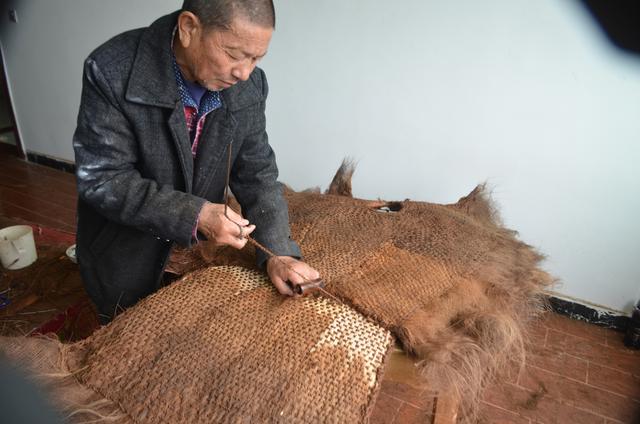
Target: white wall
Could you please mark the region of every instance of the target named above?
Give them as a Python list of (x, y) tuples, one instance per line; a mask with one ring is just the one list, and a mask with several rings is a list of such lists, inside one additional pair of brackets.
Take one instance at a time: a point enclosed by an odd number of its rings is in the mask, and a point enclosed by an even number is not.
[[(149, 24), (159, 16), (180, 8), (182, 0), (156, 0), (152, 1), (120, 0), (101, 1), (95, 0), (10, 0), (3, 2), (0, 14), (0, 39), (6, 63), (16, 117), (22, 140), (27, 150), (66, 160), (73, 160), (72, 137), (79, 108), (83, 62), (87, 55), (100, 44), (120, 32)], [(8, 16), (9, 9), (17, 9), (18, 23), (10, 22)]]
[[(640, 160), (640, 58), (626, 56), (612, 49), (579, 4), (565, 0), (489, 0), (406, 0), (395, 2), (376, 0), (276, 0), (278, 27), (264, 66), (272, 86), (268, 111), (270, 138), (278, 154), (282, 180), (298, 189), (319, 185), (326, 187), (343, 156), (351, 155), (359, 161), (353, 188), (358, 197), (453, 202), (479, 182), (489, 180), (507, 226), (519, 230), (522, 238), (550, 256), (545, 266), (563, 281), (560, 293), (626, 312), (640, 295), (640, 225), (634, 213), (640, 209), (640, 176), (636, 165)], [(118, 1), (21, 0), (18, 5), (19, 25), (9, 25), (3, 10), (1, 38), (6, 55), (17, 112), (27, 150), (72, 159), (71, 140), (79, 99), (82, 59), (101, 42), (121, 30), (147, 24), (156, 17), (179, 6), (180, 1)]]
[(612, 50), (578, 2), (551, 0), (434, 1), (327, 0), (323, 1), (278, 1), (278, 28), (264, 65), (270, 80), (269, 126), (271, 139), (278, 152), (282, 178), (298, 189), (316, 185), (326, 186), (343, 156), (352, 154), (359, 162), (353, 184), (357, 197), (452, 202), (479, 183), (488, 179), (507, 225), (520, 231), (522, 238), (550, 256), (545, 266), (563, 281), (560, 293), (628, 312), (633, 300), (640, 298), (640, 171), (640, 57), (630, 58)]

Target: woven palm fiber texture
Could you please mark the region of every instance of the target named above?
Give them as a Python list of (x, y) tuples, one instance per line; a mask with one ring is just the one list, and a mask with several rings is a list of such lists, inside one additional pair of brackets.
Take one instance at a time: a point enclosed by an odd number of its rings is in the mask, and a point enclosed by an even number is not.
[(240, 267), (210, 267), (188, 275), (128, 310), (84, 341), (64, 346), (53, 340), (32, 341), (5, 339), (0, 343), (1, 349), (11, 357), (38, 359), (34, 371), (45, 377), (54, 375), (53, 384), (58, 404), (66, 407), (78, 422), (98, 416), (111, 422), (162, 423), (307, 423), (311, 422), (348, 423), (364, 422), (370, 411), (378, 389), (383, 361), (392, 344), (390, 333), (343, 304), (321, 297), (296, 299), (280, 297), (263, 274)]
[[(502, 226), (484, 186), (480, 186), (454, 204), (446, 205), (412, 201), (392, 202), (362, 200), (351, 197), (351, 169), (343, 164), (331, 185), (329, 193), (286, 191), (293, 239), (300, 243), (305, 261), (318, 270), (327, 283), (327, 291), (392, 332), (407, 352), (418, 359), (418, 367), (426, 385), (435, 392), (451, 392), (461, 399), (461, 417), (474, 421), (482, 389), (493, 379), (496, 371), (524, 362), (527, 323), (544, 307), (543, 289), (554, 280), (538, 266), (543, 257), (517, 238), (517, 233)], [(173, 270), (191, 269), (208, 264), (231, 263), (251, 267), (254, 259), (251, 246), (240, 252), (203, 243), (195, 251), (178, 253), (172, 261)]]

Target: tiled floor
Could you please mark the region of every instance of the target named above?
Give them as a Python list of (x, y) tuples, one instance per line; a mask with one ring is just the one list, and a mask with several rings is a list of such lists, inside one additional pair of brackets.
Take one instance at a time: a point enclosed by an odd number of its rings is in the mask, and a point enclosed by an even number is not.
[[(525, 368), (510, 373), (488, 389), (483, 400), (480, 423), (532, 423), (585, 424), (640, 423), (640, 352), (624, 348), (621, 333), (566, 318), (549, 312), (532, 326), (530, 334), (530, 351)], [(38, 165), (28, 164), (18, 159), (0, 145), (0, 222), (9, 222), (13, 219), (24, 220), (67, 231), (74, 232), (76, 194), (74, 176)], [(434, 403), (417, 385), (410, 362), (404, 355), (395, 354), (390, 362), (371, 420), (372, 424), (387, 423), (392, 424), (431, 423)], [(63, 305), (55, 305), (62, 311)]]
[(73, 175), (35, 164), (28, 164), (14, 156), (6, 145), (0, 144), (0, 215), (8, 217), (17, 217), (54, 228), (75, 232), (75, 224), (76, 192), (75, 179)]
[[(530, 347), (525, 368), (511, 373), (488, 389), (483, 400), (480, 423), (600, 423), (640, 423), (640, 351), (630, 350), (623, 345), (621, 333), (578, 321), (553, 313), (548, 313), (533, 325), (529, 337)], [(419, 390), (411, 387), (411, 378), (385, 378), (372, 423), (411, 423), (426, 422), (422, 418), (431, 414), (433, 405), (428, 399), (421, 399)]]

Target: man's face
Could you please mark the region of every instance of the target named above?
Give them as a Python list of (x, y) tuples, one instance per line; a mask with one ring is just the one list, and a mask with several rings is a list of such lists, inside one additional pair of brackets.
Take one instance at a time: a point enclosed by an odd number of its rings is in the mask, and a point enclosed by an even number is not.
[(176, 60), (186, 79), (196, 82), (209, 90), (218, 91), (229, 87), (241, 80), (247, 80), (258, 62), (266, 53), (274, 29), (264, 27), (251, 23), (244, 19), (238, 18), (234, 20), (229, 30), (204, 30), (198, 18), (188, 12), (183, 12), (178, 19), (178, 29), (174, 46)]

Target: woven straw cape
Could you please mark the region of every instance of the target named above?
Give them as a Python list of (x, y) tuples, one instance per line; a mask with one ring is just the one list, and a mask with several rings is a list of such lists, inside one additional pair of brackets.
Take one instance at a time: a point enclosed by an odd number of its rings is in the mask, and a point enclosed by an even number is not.
[(319, 298), (294, 299), (281, 297), (264, 275), (241, 267), (210, 267), (189, 275), (144, 300), (83, 341), (68, 346), (51, 339), (0, 338), (0, 349), (11, 358), (28, 363), (32, 370), (51, 391), (56, 405), (70, 415), (72, 422), (92, 422), (97, 418), (106, 422), (135, 423), (356, 423), (364, 421), (370, 412), (378, 389), (383, 361), (393, 342), (389, 332), (344, 305), (329, 299)]
[[(392, 333), (408, 353), (418, 359), (418, 370), (433, 393), (448, 392), (460, 399), (462, 419), (475, 420), (481, 392), (499, 370), (511, 368), (514, 362), (524, 364), (527, 324), (544, 309), (543, 290), (553, 282), (552, 277), (538, 267), (544, 257), (517, 238), (517, 233), (503, 227), (483, 184), (454, 204), (446, 205), (410, 201), (390, 202), (355, 199), (351, 197), (351, 178), (354, 168), (344, 163), (333, 180), (328, 193), (286, 191), (293, 239), (299, 242), (307, 262), (318, 270), (327, 283), (327, 291)], [(254, 262), (253, 247), (249, 246), (242, 251), (201, 243), (196, 250), (175, 253), (170, 268), (179, 273), (213, 264), (231, 264), (252, 267)]]
[(49, 376), (61, 405), (87, 419), (88, 411), (125, 422), (163, 423), (184, 422), (311, 422), (354, 423), (366, 421), (378, 389), (385, 356), (391, 349), (391, 333), (416, 360), (426, 386), (437, 392), (452, 392), (460, 398), (462, 420), (474, 421), (480, 394), (495, 372), (515, 360), (523, 361), (526, 324), (542, 308), (542, 290), (553, 280), (537, 267), (542, 257), (499, 223), (482, 185), (452, 206), (408, 201), (390, 203), (350, 198), (350, 169), (343, 167), (332, 183), (331, 194), (286, 191), (293, 237), (300, 243), (307, 262), (320, 271), (330, 293), (341, 301), (324, 298), (287, 299), (278, 296), (261, 273), (252, 270), (255, 255), (251, 247), (238, 251), (201, 242), (195, 250), (176, 252), (169, 269), (185, 274), (182, 279), (139, 303), (84, 341), (66, 347), (49, 340), (4, 339), (0, 348), (13, 357), (49, 359), (31, 362), (37, 374), (58, 372), (58, 376)]

